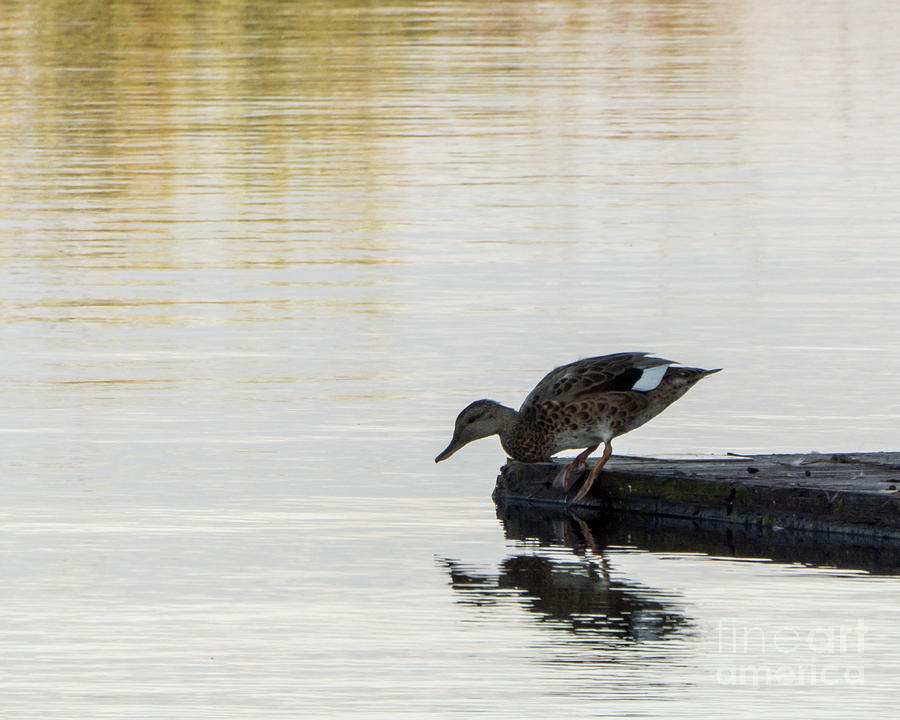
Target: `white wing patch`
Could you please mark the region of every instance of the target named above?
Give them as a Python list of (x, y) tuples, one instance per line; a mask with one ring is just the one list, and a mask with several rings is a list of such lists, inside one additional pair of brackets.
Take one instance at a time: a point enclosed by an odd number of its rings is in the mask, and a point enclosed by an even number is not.
[(669, 366), (670, 365), (660, 365), (648, 369), (644, 369), (642, 375), (632, 388), (632, 390), (641, 391), (647, 391), (655, 389), (661, 382)]

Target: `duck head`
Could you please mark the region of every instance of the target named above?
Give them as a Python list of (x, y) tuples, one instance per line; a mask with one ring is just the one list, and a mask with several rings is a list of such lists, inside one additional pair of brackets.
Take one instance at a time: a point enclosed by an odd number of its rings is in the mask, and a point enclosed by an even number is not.
[(435, 458), (435, 462), (439, 462), (448, 458), (462, 447), (472, 441), (500, 433), (511, 422), (515, 420), (516, 411), (491, 400), (483, 399), (474, 402), (461, 411), (456, 420), (454, 432), (450, 444)]

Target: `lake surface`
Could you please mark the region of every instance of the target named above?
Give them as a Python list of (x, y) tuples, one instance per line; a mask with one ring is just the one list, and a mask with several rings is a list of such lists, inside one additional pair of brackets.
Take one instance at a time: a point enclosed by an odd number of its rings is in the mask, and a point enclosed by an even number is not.
[(240, 717), (809, 717), (895, 717), (899, 581), (877, 553), (843, 559), (737, 547), (664, 529), (613, 531), (591, 543), (576, 521), (499, 516), (489, 496), (504, 455), (495, 439), (478, 442), (436, 467), (459, 409), (482, 396), (516, 406), (548, 368), (586, 355), (644, 349), (700, 367), (725, 367), (649, 425), (616, 441), (616, 453), (661, 456), (765, 452), (897, 450), (900, 388), (900, 84), (900, 16), (892, 2), (354, 2), (57, 2), (3, 2), (0, 18), (0, 329), (4, 363), (0, 378), (0, 707), (5, 718)]

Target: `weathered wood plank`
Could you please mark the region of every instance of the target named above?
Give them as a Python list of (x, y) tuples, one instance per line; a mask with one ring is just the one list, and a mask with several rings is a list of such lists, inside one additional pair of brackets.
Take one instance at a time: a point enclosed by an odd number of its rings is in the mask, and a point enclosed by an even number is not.
[[(803, 531), (820, 531), (880, 539), (886, 542), (900, 542), (900, 453), (868, 453), (860, 454), (793, 454), (677, 460), (613, 457), (588, 496), (578, 505), (596, 510), (636, 512), (649, 515)], [(564, 493), (553, 485), (553, 479), (567, 463), (560, 461), (531, 464), (509, 461), (501, 470), (494, 493), (494, 498), (566, 506)]]

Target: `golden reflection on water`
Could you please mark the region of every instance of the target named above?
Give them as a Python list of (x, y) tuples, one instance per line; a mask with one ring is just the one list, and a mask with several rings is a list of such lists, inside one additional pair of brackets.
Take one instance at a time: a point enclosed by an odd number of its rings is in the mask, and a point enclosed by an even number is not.
[[(513, 3), (452, 3), (412, 7), (407, 3), (224, 3), (43, 2), (11, 5), (2, 30), (7, 81), (0, 113), (0, 135), (9, 147), (1, 170), (5, 194), (16, 199), (5, 214), (24, 204), (44, 220), (17, 218), (28, 230), (51, 230), (95, 242), (127, 231), (130, 246), (142, 237), (163, 246), (201, 235), (240, 246), (253, 241), (258, 221), (286, 224), (293, 237), (306, 232), (322, 242), (328, 228), (363, 233), (350, 255), (375, 252), (392, 217), (384, 211), (428, 170), (433, 184), (445, 185), (439, 166), (461, 155), (477, 169), (467, 182), (492, 182), (477, 176), (499, 158), (482, 155), (486, 135), (506, 143), (553, 144), (560, 123), (604, 122), (596, 131), (616, 138), (644, 125), (644, 133), (669, 135), (706, 133), (704, 115), (715, 124), (724, 110), (666, 98), (685, 92), (708, 92), (710, 80), (727, 88), (722, 37), (734, 31), (727, 4), (713, 12), (698, 6), (641, 3), (600, 5)], [(148, 250), (163, 265), (178, 264), (177, 253), (159, 248)], [(289, 248), (253, 248), (290, 261)], [(715, 75), (704, 70), (703, 45), (717, 64)], [(562, 169), (572, 148), (558, 148), (555, 153)], [(646, 82), (660, 87), (650, 107)], [(643, 43), (648, 33), (662, 42)]]

